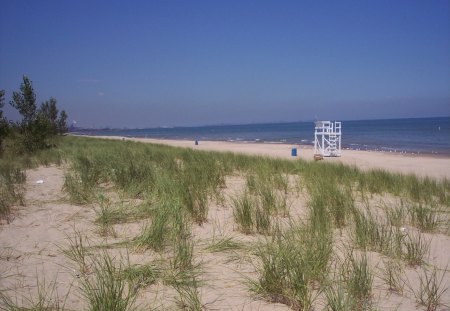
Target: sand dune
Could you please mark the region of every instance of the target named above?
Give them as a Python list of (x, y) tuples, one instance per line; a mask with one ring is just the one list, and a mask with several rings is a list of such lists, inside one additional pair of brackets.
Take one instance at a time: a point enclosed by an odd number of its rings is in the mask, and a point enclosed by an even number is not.
[[(56, 291), (50, 293), (59, 303), (72, 310), (86, 309), (86, 303), (79, 294), (80, 276), (70, 261), (61, 251), (68, 248), (68, 237), (73, 236), (76, 230), (87, 236), (94, 246), (129, 240), (138, 235), (146, 222), (142, 221), (120, 223), (114, 226), (115, 236), (101, 237), (96, 219), (99, 206), (95, 202), (82, 206), (69, 203), (63, 188), (65, 167), (49, 166), (27, 171), (25, 206), (16, 208), (14, 218), (0, 226), (0, 289), (20, 305), (27, 304), (37, 296), (37, 280), (46, 282), (46, 286)], [(238, 256), (227, 252), (211, 253), (204, 249), (218, 237), (229, 237), (253, 245), (261, 238), (257, 235), (245, 235), (238, 231), (233, 219), (233, 212), (230, 202), (210, 202), (208, 220), (201, 226), (193, 226), (192, 235), (195, 245), (195, 261), (202, 263), (202, 277), (206, 282), (200, 287), (202, 302), (211, 310), (290, 310), (288, 306), (278, 303), (273, 303), (253, 297), (244, 282), (246, 277), (257, 279), (253, 263), (248, 261), (249, 255), (244, 252)], [(450, 178), (450, 159), (430, 157), (345, 150), (341, 158), (327, 158), (323, 162), (340, 162), (356, 166), (362, 169), (382, 169), (403, 173), (411, 173), (438, 178)], [(291, 148), (296, 147), (300, 158), (312, 161), (314, 151), (310, 147), (275, 144), (238, 143), (203, 141), (196, 145), (191, 141), (157, 140), (133, 138), (124, 138), (128, 140), (205, 150), (237, 152), (247, 154), (296, 159), (291, 156)], [(374, 282), (373, 304), (381, 310), (421, 310), (414, 299), (413, 293), (407, 289), (402, 296), (387, 290), (378, 276)], [(142, 290), (136, 302), (140, 306), (153, 305), (163, 309), (176, 309), (174, 290), (160, 281)], [(424, 238), (431, 243), (427, 264), (443, 269), (448, 268), (450, 238), (446, 233), (423, 233)], [(150, 251), (138, 251), (131, 249), (108, 249), (118, 258), (126, 257), (132, 264), (143, 264), (159, 257)], [(224, 198), (229, 198), (243, 191), (245, 180), (242, 176), (228, 176), (223, 190)], [(307, 203), (304, 195), (299, 195), (294, 192), (288, 198), (291, 216), (305, 215), (307, 209)], [(420, 268), (405, 266), (404, 277), (414, 288), (418, 288)], [(371, 198), (372, 206), (398, 204), (391, 195), (376, 195)], [(378, 253), (368, 252), (374, 273), (378, 271), (385, 258)], [(336, 233), (337, 244), (342, 246), (347, 236)], [(447, 273), (443, 279), (444, 286), (448, 287), (450, 277)], [(442, 296), (442, 301), (448, 304), (450, 291)], [(128, 208), (133, 208), (132, 201), (126, 200)], [(436, 310), (447, 310), (447, 305), (442, 305)], [(106, 137), (110, 139), (122, 139), (122, 137)], [(35, 183), (42, 179), (44, 183)]]

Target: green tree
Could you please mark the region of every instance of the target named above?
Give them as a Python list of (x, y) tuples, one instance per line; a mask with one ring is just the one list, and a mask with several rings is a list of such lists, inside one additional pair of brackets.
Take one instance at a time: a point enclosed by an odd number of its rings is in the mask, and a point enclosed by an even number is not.
[(13, 92), (12, 100), (10, 102), (11, 106), (17, 109), (22, 116), (23, 117), (22, 121), (22, 125), (25, 126), (29, 125), (31, 122), (35, 120), (37, 107), (36, 106), (36, 96), (33, 89), (32, 84), (28, 77), (24, 75), (23, 77), (23, 81), (20, 87), (20, 92)]
[(43, 118), (48, 122), (49, 131), (50, 133), (48, 134), (54, 135), (58, 134), (59, 130), (58, 125), (58, 110), (56, 106), (57, 102), (55, 98), (51, 97), (49, 100), (42, 103), (38, 113), (40, 113)]
[(63, 109), (60, 114), (60, 116), (57, 122), (57, 126), (59, 134), (63, 134), (68, 132), (67, 119), (68, 117), (65, 111)]
[(23, 81), (20, 86), (20, 91), (14, 92), (10, 103), (22, 116), (22, 121), (14, 125), (14, 139), (18, 142), (13, 146), (17, 148), (16, 152), (32, 152), (50, 146), (49, 139), (53, 136), (67, 131), (67, 124), (66, 126), (67, 115), (63, 110), (58, 120), (58, 110), (56, 106), (56, 99), (52, 97), (47, 101), (43, 102), (38, 110), (36, 104), (36, 96), (33, 89), (32, 83), (27, 76), (23, 75)]
[(33, 152), (37, 150), (45, 148), (47, 145), (47, 139), (50, 133), (49, 132), (50, 127), (48, 122), (43, 114), (40, 110), (37, 110), (36, 101), (36, 96), (31, 82), (28, 77), (24, 75), (23, 78), (23, 82), (21, 83), (19, 92), (13, 92), (12, 100), (10, 101), (10, 105), (18, 110), (22, 117), (22, 119), (19, 123), (16, 128), (15, 138), (18, 144), (14, 147), (17, 148), (16, 152)]

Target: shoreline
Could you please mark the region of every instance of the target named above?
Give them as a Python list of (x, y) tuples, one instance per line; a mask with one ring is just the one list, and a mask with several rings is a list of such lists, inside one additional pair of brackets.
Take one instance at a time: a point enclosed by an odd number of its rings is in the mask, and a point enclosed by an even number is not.
[[(360, 169), (367, 170), (380, 169), (395, 173), (408, 174), (414, 174), (420, 177), (428, 177), (440, 179), (450, 179), (450, 157), (445, 157), (433, 155), (412, 154), (388, 152), (342, 149), (342, 157), (332, 157), (324, 158), (323, 162), (328, 162), (341, 163), (346, 165), (355, 166)], [(115, 140), (129, 141), (158, 144), (208, 151), (229, 152), (260, 156), (265, 156), (295, 160), (296, 159), (301, 159), (309, 161), (313, 161), (313, 147), (308, 145), (273, 143), (251, 142), (201, 141), (196, 146), (193, 140), (181, 140), (146, 138), (127, 137), (121, 136), (101, 136), (79, 135), (71, 135), (74, 136)], [(291, 156), (291, 151), (293, 147), (297, 148), (297, 157)]]
[[(432, 151), (431, 152), (417, 151), (408, 151), (393, 149), (395, 150), (369, 149), (354, 148), (348, 147), (342, 147), (342, 151), (371, 152), (383, 154), (402, 155), (414, 157), (436, 158), (443, 159), (450, 159), (450, 153), (440, 153)], [(236, 140), (204, 139), (206, 140), (197, 139), (200, 142), (212, 142), (246, 144), (253, 144), (257, 145), (261, 144), (276, 145), (284, 145), (295, 146), (306, 149), (313, 148), (313, 144), (307, 144), (283, 141), (245, 140)], [(86, 134), (75, 132), (71, 132), (67, 134), (71, 136), (88, 137), (99, 137), (107, 139), (110, 137), (118, 137), (122, 139), (134, 140), (135, 139), (142, 139), (152, 141), (181, 141), (194, 142), (196, 139), (187, 138), (162, 138), (146, 137), (134, 136), (112, 135), (98, 135)]]

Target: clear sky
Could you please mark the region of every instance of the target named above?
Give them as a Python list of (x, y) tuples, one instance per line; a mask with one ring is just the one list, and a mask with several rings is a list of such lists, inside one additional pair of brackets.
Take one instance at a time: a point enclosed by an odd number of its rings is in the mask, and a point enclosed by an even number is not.
[[(67, 111), (70, 120), (75, 119), (81, 127), (150, 127), (310, 120), (315, 118), (340, 120), (407, 117), (450, 116), (450, 0), (328, 1), (266, 1), (196, 0), (124, 1), (0, 0), (0, 89), (5, 89), (8, 102), (13, 91), (18, 89), (23, 74), (28, 75), (33, 82), (39, 103), (53, 96), (57, 98), (59, 107)], [(7, 113), (12, 119), (15, 115), (8, 107)]]

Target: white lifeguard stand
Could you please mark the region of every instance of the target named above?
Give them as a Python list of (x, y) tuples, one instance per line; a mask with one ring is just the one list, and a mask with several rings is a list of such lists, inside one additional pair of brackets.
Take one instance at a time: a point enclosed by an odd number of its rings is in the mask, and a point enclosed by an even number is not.
[(336, 122), (328, 121), (315, 121), (315, 126), (314, 155), (320, 155), (324, 157), (341, 157), (341, 122), (335, 121)]

